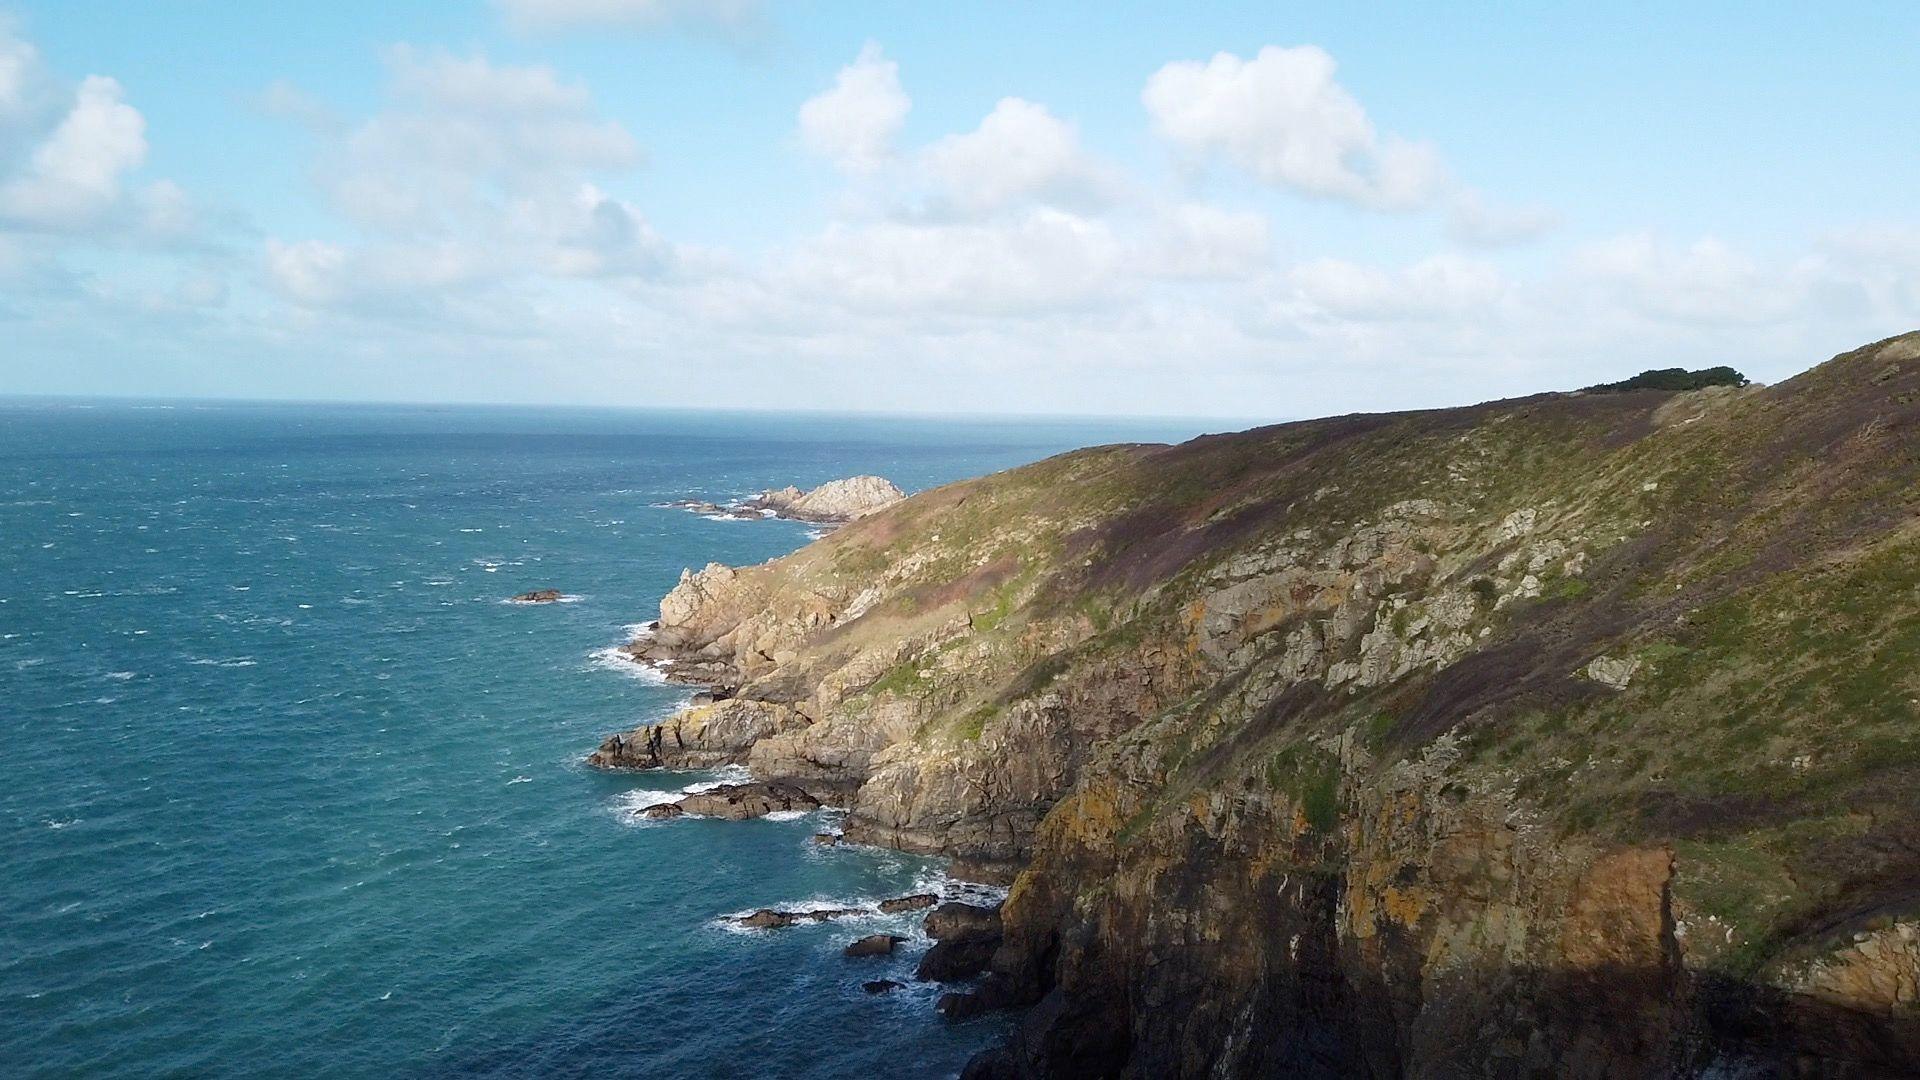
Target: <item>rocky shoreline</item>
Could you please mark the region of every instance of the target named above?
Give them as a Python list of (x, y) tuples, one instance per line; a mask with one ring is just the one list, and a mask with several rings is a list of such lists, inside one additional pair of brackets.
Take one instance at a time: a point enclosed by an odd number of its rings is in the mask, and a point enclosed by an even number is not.
[(623, 656), (704, 690), (667, 720), (608, 737), (590, 759), (605, 768), (745, 768), (753, 780), (716, 798), (731, 813), (810, 804), (844, 809), (838, 839), (948, 858), (956, 877), (1012, 884), (994, 919), (927, 950), (928, 973), (980, 970), (938, 1007), (948, 1018), (1019, 1009), (1016, 1035), (969, 1066), (968, 1077), (1895, 1075), (1920, 1060), (1920, 867), (1912, 666), (1920, 617), (1920, 333), (1861, 347), (1780, 385), (1538, 396), (1459, 409), (1331, 418), (1159, 446), (1102, 446), (914, 496), (762, 566), (687, 570)]

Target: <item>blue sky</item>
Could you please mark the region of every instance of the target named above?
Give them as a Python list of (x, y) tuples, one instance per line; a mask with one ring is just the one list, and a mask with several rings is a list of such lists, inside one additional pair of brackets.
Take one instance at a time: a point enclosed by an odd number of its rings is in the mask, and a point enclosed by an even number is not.
[(1444, 404), (1581, 384), (1651, 366), (1730, 362), (1772, 380), (1860, 342), (1920, 326), (1920, 96), (1901, 70), (1920, 42), (1920, 7), (1747, 5), (925, 5), (662, 0), (483, 0), (442, 4), (0, 3), (0, 392), (1263, 416)]

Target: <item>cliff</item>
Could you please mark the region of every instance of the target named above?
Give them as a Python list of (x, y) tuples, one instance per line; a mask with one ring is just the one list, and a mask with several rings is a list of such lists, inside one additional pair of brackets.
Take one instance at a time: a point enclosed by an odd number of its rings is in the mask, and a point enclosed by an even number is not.
[(1920, 593), (1920, 333), (1857, 349), (1777, 386), (1546, 395), (1452, 410), (1338, 417), (1162, 445), (1102, 446), (916, 495), (768, 565), (685, 574), (633, 656), (721, 689), (686, 715), (608, 741), (596, 761), (637, 766), (733, 762), (847, 809), (847, 839), (952, 857), (961, 873), (1010, 881), (1002, 943), (972, 1005), (1027, 1009), (1014, 1038), (970, 1067), (975, 1076), (1528, 1075), (1880, 1075), (1920, 1063)]

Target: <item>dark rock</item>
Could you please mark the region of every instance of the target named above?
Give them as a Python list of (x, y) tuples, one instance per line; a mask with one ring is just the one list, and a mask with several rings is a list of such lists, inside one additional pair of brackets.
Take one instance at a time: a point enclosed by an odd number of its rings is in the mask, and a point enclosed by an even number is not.
[(934, 894), (915, 894), (883, 900), (878, 905), (880, 912), (889, 914), (932, 907), (938, 899)]
[(845, 956), (855, 958), (891, 955), (896, 945), (908, 939), (885, 933), (869, 935), (861, 938), (847, 945), (843, 951)]
[(647, 819), (659, 820), (677, 818), (682, 816), (686, 813), (681, 806), (675, 803), (662, 803), (649, 806), (640, 812), (640, 816)]
[(928, 935), (937, 940), (943, 940), (988, 936), (998, 938), (1002, 931), (999, 906), (975, 905), (954, 901), (941, 904), (928, 914), (923, 924)]
[(798, 917), (817, 922), (823, 922), (842, 918), (873, 914), (869, 909), (859, 908), (847, 908), (845, 909), (825, 909), (807, 912), (799, 913)]
[(736, 924), (750, 929), (765, 929), (782, 928), (794, 925), (799, 916), (791, 912), (778, 911), (771, 909), (760, 909), (748, 915), (732, 919)]
[(914, 976), (918, 981), (953, 982), (973, 978), (986, 970), (1000, 944), (1000, 938), (997, 934), (990, 936), (978, 936), (939, 941), (923, 955)]
[(744, 820), (782, 811), (810, 811), (820, 808), (820, 802), (795, 785), (775, 781), (722, 786), (684, 797), (680, 804), (685, 812), (732, 820)]
[[(816, 845), (825, 846), (831, 846), (838, 845), (841, 841), (840, 835), (833, 833), (815, 833), (812, 839)], [(883, 901), (881, 905), (881, 910), (885, 911), (887, 902)]]
[(511, 602), (528, 604), (545, 603), (553, 603), (562, 599), (564, 595), (559, 589), (543, 589), (521, 593), (511, 598)]
[(990, 1009), (981, 996), (973, 993), (951, 992), (941, 995), (936, 1005), (936, 1011), (949, 1020), (962, 1021), (986, 1014)]
[(894, 980), (874, 980), (861, 983), (863, 990), (869, 994), (879, 994), (888, 993), (897, 989), (904, 988), (904, 984)]

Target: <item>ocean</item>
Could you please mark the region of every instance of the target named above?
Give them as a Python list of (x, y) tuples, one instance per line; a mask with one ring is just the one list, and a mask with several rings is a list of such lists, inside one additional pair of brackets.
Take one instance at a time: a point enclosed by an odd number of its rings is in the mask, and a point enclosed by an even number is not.
[[(862, 980), (910, 977), (920, 939), (890, 959), (845, 960), (839, 948), (866, 932), (917, 934), (919, 913), (754, 933), (725, 930), (715, 918), (759, 906), (865, 902), (946, 885), (939, 863), (894, 852), (812, 845), (830, 812), (788, 820), (635, 822), (630, 811), (714, 774), (605, 774), (580, 763), (605, 735), (669, 713), (687, 694), (605, 654), (648, 618), (684, 567), (761, 562), (807, 542), (808, 527), (792, 521), (714, 521), (656, 504), (878, 472), (912, 491), (1104, 441), (1184, 439), (1208, 425), (1168, 421), (964, 420), (555, 409), (0, 400), (0, 1076), (914, 1077), (949, 1075), (1006, 1028), (1000, 1017), (952, 1026), (935, 1016), (933, 985), (870, 997)], [(562, 589), (570, 602), (530, 607), (505, 598), (538, 587)]]

